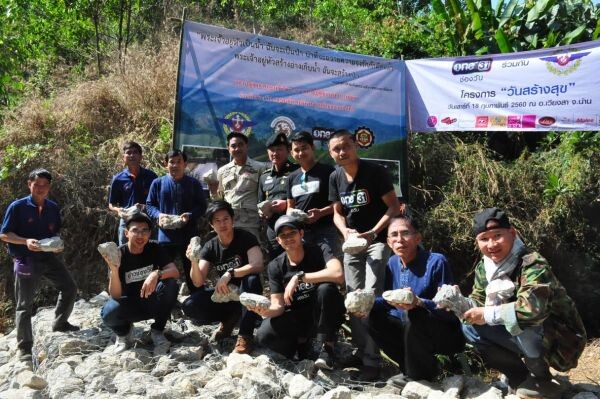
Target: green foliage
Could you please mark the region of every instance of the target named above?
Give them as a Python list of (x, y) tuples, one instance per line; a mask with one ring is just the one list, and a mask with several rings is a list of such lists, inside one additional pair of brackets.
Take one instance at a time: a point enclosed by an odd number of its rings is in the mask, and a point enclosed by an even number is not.
[(5, 181), (14, 174), (22, 171), (26, 167), (30, 167), (32, 160), (36, 159), (51, 145), (50, 143), (44, 144), (34, 143), (36, 144), (27, 144), (19, 146), (11, 144), (7, 146), (4, 152), (0, 166), (0, 182)]

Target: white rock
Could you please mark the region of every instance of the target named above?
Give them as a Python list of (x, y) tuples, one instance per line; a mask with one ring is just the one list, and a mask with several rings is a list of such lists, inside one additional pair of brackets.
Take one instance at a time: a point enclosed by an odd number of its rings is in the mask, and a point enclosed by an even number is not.
[(149, 375), (149, 374), (137, 371), (127, 372), (129, 371), (122, 371), (116, 375), (113, 381), (119, 395), (128, 395), (132, 394), (143, 395), (153, 390), (154, 387), (160, 385), (160, 383), (158, 379)]
[(270, 300), (262, 295), (255, 294), (251, 293), (242, 293), (239, 297), (240, 303), (244, 306), (267, 308), (271, 306)]
[(265, 217), (270, 218), (273, 214), (272, 210), (271, 205), (273, 201), (269, 200), (265, 200), (257, 204), (257, 208), (259, 212), (263, 214)]
[(411, 304), (414, 299), (414, 294), (408, 289), (398, 289), (394, 290), (391, 290), (383, 292), (382, 297), (388, 302), (395, 304)]
[(256, 390), (256, 394), (255, 398), (260, 399), (268, 399), (279, 396), (282, 391), (282, 388), (276, 379), (275, 375), (271, 375), (270, 373), (265, 373), (261, 370), (255, 369), (251, 369), (244, 374), (240, 382), (240, 386), (244, 392), (252, 389)]
[(59, 346), (59, 354), (64, 357), (75, 355), (79, 355), (83, 354), (88, 353), (97, 349), (96, 347), (92, 345), (87, 341), (83, 339), (77, 338), (69, 338), (61, 342)]
[(301, 210), (296, 208), (293, 208), (288, 210), (287, 214), (292, 217), (296, 218), (299, 222), (304, 223), (308, 220), (308, 214), (305, 212)]
[(436, 303), (437, 307), (451, 310), (461, 320), (464, 313), (471, 308), (471, 304), (466, 297), (464, 297), (456, 286), (444, 284), (438, 291), (432, 300)]
[(40, 246), (42, 251), (45, 252), (59, 252), (63, 250), (64, 250), (64, 243), (60, 237), (58, 236), (54, 236), (54, 237), (42, 239), (37, 242)]
[(38, 390), (35, 390), (31, 388), (23, 388), (19, 389), (10, 389), (0, 392), (0, 399), (42, 399), (43, 397), (42, 392)]
[(161, 214), (159, 218), (159, 227), (166, 230), (174, 229), (178, 229), (184, 226), (186, 223), (181, 217), (180, 215), (173, 215)]
[(183, 346), (171, 347), (169, 357), (179, 362), (192, 362), (197, 361), (202, 359), (205, 353), (204, 347), (200, 346)]
[(129, 218), (138, 213), (141, 213), (141, 208), (135, 205), (122, 209), (121, 216), (121, 217), (125, 219)]
[(239, 287), (236, 287), (238, 286), (232, 284), (228, 284), (229, 292), (228, 294), (223, 294), (219, 293), (215, 290), (211, 297), (211, 300), (216, 303), (221, 303), (233, 301), (239, 301)]
[(227, 373), (233, 377), (241, 378), (246, 371), (255, 365), (255, 361), (250, 355), (234, 353), (232, 352), (228, 357), (226, 363), (226, 369)]
[(178, 370), (177, 365), (178, 367), (178, 362), (170, 358), (165, 356), (161, 356), (156, 363), (150, 374), (155, 377), (163, 377), (168, 374)]
[(202, 180), (206, 183), (208, 184), (212, 182), (218, 182), (217, 173), (218, 172), (214, 169), (211, 169), (203, 174), (202, 176)]
[(358, 289), (348, 293), (345, 299), (344, 303), (347, 310), (351, 313), (369, 313), (374, 303), (375, 299), (375, 295), (373, 290), (368, 290)]
[(15, 378), (16, 382), (18, 383), (20, 388), (27, 387), (39, 390), (44, 389), (48, 385), (46, 381), (42, 378), (36, 375), (32, 371), (24, 370), (18, 374)]
[[(50, 398), (55, 399), (63, 399), (69, 394), (80, 392), (84, 391), (84, 384), (82, 380), (74, 377), (64, 378), (56, 380), (50, 380), (49, 390), (49, 394)], [(84, 397), (83, 392), (80, 397)]]
[(189, 395), (194, 395), (196, 392), (196, 388), (191, 380), (187, 376), (182, 373), (178, 372), (174, 372), (167, 375), (163, 378), (163, 385), (173, 387), (179, 390), (179, 391), (187, 393)]
[(352, 391), (348, 388), (344, 386), (339, 386), (329, 391), (324, 394), (321, 399), (352, 399)]
[(201, 238), (197, 236), (191, 238), (190, 242), (186, 251), (186, 256), (192, 261), (198, 262), (200, 261), (202, 245)]
[(465, 399), (498, 399), (503, 398), (502, 392), (498, 389), (490, 386), (479, 379), (474, 377), (466, 377), (465, 380), (465, 384), (463, 389), (462, 396)]
[(217, 375), (206, 384), (203, 391), (209, 393), (216, 399), (227, 399), (236, 398), (239, 396), (240, 392), (236, 385), (235, 381), (222, 375)]
[(410, 381), (405, 386), (402, 391), (402, 396), (408, 399), (427, 399), (428, 395), (433, 391), (437, 390), (437, 386), (434, 385), (425, 381)]
[(195, 388), (203, 388), (211, 379), (215, 377), (216, 373), (214, 370), (207, 366), (204, 365), (185, 373), (185, 377), (189, 379)]
[(116, 265), (120, 265), (121, 261), (121, 253), (116, 243), (112, 242), (104, 242), (106, 243), (99, 244), (97, 248), (99, 252), (103, 257), (107, 258), (110, 263)]
[(293, 376), (289, 382), (288, 393), (290, 397), (295, 399), (304, 397), (306, 395), (313, 392), (316, 394), (321, 388), (308, 379), (302, 375), (297, 374)]
[(358, 254), (364, 251), (368, 246), (368, 241), (364, 238), (360, 238), (355, 234), (350, 234), (345, 242), (343, 243), (342, 248), (343, 252), (353, 255)]

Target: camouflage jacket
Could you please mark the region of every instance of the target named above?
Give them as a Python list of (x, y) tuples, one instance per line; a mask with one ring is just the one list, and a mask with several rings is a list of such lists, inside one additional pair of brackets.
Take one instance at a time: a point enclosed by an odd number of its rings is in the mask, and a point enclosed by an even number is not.
[[(518, 327), (522, 330), (529, 327), (542, 325), (544, 333), (544, 346), (546, 350), (546, 357), (550, 365), (558, 370), (563, 371), (576, 367), (578, 359), (584, 349), (586, 340), (586, 333), (581, 319), (574, 302), (567, 294), (565, 289), (555, 276), (547, 262), (540, 254), (526, 248), (521, 255), (521, 262), (514, 271), (511, 277), (516, 286), (515, 295), (508, 302), (515, 302), (515, 310)], [(477, 306), (485, 306), (486, 290), (487, 282), (484, 264), (482, 260), (476, 267), (474, 285), (470, 298), (476, 302)]]

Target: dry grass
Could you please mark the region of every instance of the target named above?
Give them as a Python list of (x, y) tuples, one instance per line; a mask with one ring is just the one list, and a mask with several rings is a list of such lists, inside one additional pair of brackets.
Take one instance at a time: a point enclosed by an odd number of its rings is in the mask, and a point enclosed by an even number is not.
[(598, 359), (600, 359), (600, 339), (594, 339), (596, 340), (589, 341), (580, 358), (577, 367), (571, 370), (566, 374), (571, 382), (572, 383), (590, 383), (600, 385), (600, 367), (598, 364)]

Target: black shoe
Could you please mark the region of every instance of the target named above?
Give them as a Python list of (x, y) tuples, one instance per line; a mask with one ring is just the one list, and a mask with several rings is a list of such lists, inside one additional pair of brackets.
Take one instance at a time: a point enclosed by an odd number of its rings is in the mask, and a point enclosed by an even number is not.
[(357, 379), (360, 381), (365, 382), (373, 382), (378, 380), (380, 376), (380, 367), (374, 366), (364, 365), (361, 370), (360, 374), (359, 374)]
[(334, 350), (333, 346), (328, 345), (324, 344), (315, 363), (315, 367), (322, 369), (333, 370), (334, 366)]
[(59, 325), (55, 325), (52, 327), (52, 331), (55, 332), (70, 332), (79, 331), (80, 327), (72, 325), (68, 321)]

